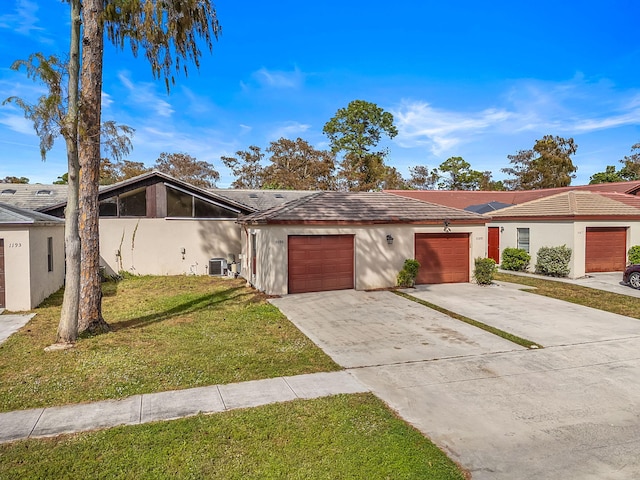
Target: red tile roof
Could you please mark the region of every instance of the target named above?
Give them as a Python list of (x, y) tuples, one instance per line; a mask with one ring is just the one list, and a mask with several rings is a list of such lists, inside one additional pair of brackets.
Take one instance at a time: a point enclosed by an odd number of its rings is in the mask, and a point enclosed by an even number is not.
[(640, 181), (632, 181), (628, 182), (619, 182), (590, 185), (562, 187), (557, 188), (534, 190), (508, 191), (462, 191), (440, 190), (385, 190), (385, 192), (460, 209), (468, 208), (468, 206), (496, 202), (511, 204), (519, 204), (569, 191), (582, 191), (635, 194), (640, 191)]

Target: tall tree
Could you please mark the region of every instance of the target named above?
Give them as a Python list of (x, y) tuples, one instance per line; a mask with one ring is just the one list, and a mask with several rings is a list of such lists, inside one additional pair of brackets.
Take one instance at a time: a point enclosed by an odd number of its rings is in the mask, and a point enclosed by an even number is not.
[[(483, 177), (483, 173), (472, 169), (470, 164), (461, 157), (450, 157), (441, 164), (438, 168), (441, 178), (438, 184), (439, 188), (447, 190), (479, 190)], [(446, 173), (448, 176), (441, 175)]]
[(597, 184), (606, 183), (619, 182), (624, 181), (619, 172), (617, 172), (614, 165), (607, 165), (604, 172), (597, 172), (591, 176), (589, 184)]
[(398, 132), (394, 124), (393, 115), (374, 104), (363, 100), (353, 100), (346, 108), (342, 108), (324, 125), (323, 132), (328, 136), (333, 153), (343, 152), (343, 158), (340, 164), (339, 176), (346, 190), (363, 191), (379, 190), (387, 172), (384, 160), (388, 152), (384, 150), (375, 150), (384, 134), (392, 139)]
[(221, 159), (224, 165), (231, 170), (235, 178), (231, 185), (232, 188), (243, 189), (259, 189), (263, 187), (264, 168), (261, 163), (264, 157), (264, 153), (262, 152), (260, 147), (252, 145), (245, 151), (240, 150), (236, 152), (236, 157), (223, 156)]
[(3, 179), (0, 179), (0, 183), (5, 183), (24, 184), (28, 184), (29, 182), (29, 178), (25, 177), (7, 176)]
[(485, 171), (481, 173), (481, 177), (479, 186), (479, 190), (486, 191), (504, 191), (505, 189), (504, 185), (502, 181), (496, 181), (492, 179), (492, 171)]
[(632, 155), (626, 156), (620, 161), (623, 165), (619, 173), (623, 180), (631, 181), (632, 180), (640, 180), (640, 143), (635, 143), (631, 148)]
[(504, 180), (504, 185), (510, 190), (526, 190), (561, 187), (568, 186), (575, 177), (574, 173), (577, 169), (571, 159), (571, 155), (575, 154), (578, 146), (574, 142), (573, 138), (566, 139), (558, 136), (545, 135), (542, 139), (536, 141), (532, 150), (520, 150), (516, 155), (507, 155), (513, 167), (503, 168), (502, 171), (516, 178)]
[(427, 166), (421, 165), (409, 167), (410, 177), (407, 182), (408, 188), (419, 190), (431, 190), (435, 189), (440, 177), (438, 170), (435, 168), (430, 171)]
[(215, 186), (215, 182), (219, 180), (219, 173), (214, 169), (212, 164), (204, 161), (199, 161), (195, 158), (185, 153), (172, 153), (170, 154), (163, 152), (155, 162), (155, 168), (160, 171), (179, 179), (200, 187), (207, 188), (211, 188)]
[(391, 166), (387, 166), (385, 172), (382, 182), (381, 188), (384, 190), (405, 190), (410, 188), (407, 182), (402, 175), (396, 168)]
[(81, 303), (79, 327), (80, 331), (101, 331), (108, 327), (101, 314), (101, 294), (99, 270), (98, 193), (100, 162), (100, 110), (105, 27), (107, 36), (117, 47), (122, 48), (128, 44), (135, 56), (142, 49), (156, 78), (164, 78), (167, 91), (175, 82), (173, 70), (187, 74), (187, 64), (192, 63), (198, 68), (201, 54), (199, 39), (211, 50), (213, 38), (218, 36), (220, 29), (214, 8), (210, 0), (184, 0), (178, 1), (144, 0), (84, 0), (83, 7), (84, 28), (81, 71), (82, 77), (80, 124), (80, 161), (82, 172), (80, 194), (83, 273), (82, 271)]
[(79, 227), (81, 242), (81, 261), (83, 267), (81, 271), (80, 304), (78, 326), (78, 332), (101, 333), (110, 329), (101, 312), (101, 301), (102, 297), (100, 272), (98, 187), (100, 182), (101, 99), (104, 43), (104, 0), (83, 0), (83, 19), (84, 27), (82, 43), (81, 78), (80, 100), (82, 107), (79, 113), (79, 162), (82, 173), (80, 177), (79, 200), (80, 216)]
[(266, 167), (263, 172), (263, 184), (275, 188), (302, 190), (331, 190), (335, 189), (334, 171), (335, 167), (335, 157), (332, 152), (316, 149), (299, 137), (295, 141), (283, 138), (271, 143), (267, 150), (271, 154), (270, 159), (271, 164)]

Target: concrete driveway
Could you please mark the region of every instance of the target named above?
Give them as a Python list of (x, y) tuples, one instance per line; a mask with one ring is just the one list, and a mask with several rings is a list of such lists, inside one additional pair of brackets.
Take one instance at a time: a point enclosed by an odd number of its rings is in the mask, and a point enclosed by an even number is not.
[(472, 473), (474, 479), (640, 479), (640, 345), (640, 321), (521, 292), (508, 286), (485, 288), (468, 284), (423, 286), (411, 292), (443, 307), (544, 344), (547, 349), (527, 350), (386, 292), (331, 292), (288, 296), (272, 302), (340, 364), (352, 368), (351, 373)]

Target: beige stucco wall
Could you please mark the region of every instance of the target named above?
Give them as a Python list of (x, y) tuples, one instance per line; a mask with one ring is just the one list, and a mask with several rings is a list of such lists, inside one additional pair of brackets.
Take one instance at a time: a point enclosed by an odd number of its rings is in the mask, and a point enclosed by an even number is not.
[[(12, 311), (23, 311), (33, 309), (47, 297), (63, 286), (64, 280), (64, 226), (3, 226), (0, 230), (0, 238), (4, 238), (5, 270), (5, 291), (6, 309)], [(52, 272), (48, 272), (47, 254), (47, 237), (52, 237), (54, 244), (54, 268)]]
[(113, 274), (122, 270), (135, 274), (173, 275), (186, 274), (207, 275), (210, 258), (227, 258), (230, 252), (238, 257), (241, 251), (240, 226), (233, 220), (210, 220), (131, 218), (100, 218), (100, 242), (101, 264), (105, 266), (108, 274)]
[[(355, 279), (355, 290), (365, 290), (391, 287), (395, 286), (396, 276), (407, 258), (415, 258), (415, 233), (443, 233), (443, 226), (384, 225), (347, 227), (329, 226), (325, 227), (285, 226), (278, 225), (247, 228), (249, 237), (243, 236), (243, 276), (258, 289), (270, 295), (282, 295), (288, 293), (288, 263), (287, 240), (288, 235), (326, 235), (355, 234)], [(473, 259), (486, 254), (486, 228), (482, 225), (472, 226), (464, 225), (451, 227), (451, 233), (470, 233), (470, 260), (469, 273), (473, 271)], [(250, 236), (256, 233), (257, 251), (257, 270), (255, 276), (250, 275)], [(393, 235), (394, 241), (392, 245), (388, 245), (386, 241), (387, 234)]]
[(542, 246), (551, 247), (565, 245), (572, 249), (569, 278), (579, 278), (585, 276), (586, 234), (586, 227), (627, 227), (627, 250), (630, 246), (640, 244), (640, 222), (628, 221), (577, 221), (545, 222), (501, 221), (495, 220), (486, 226), (491, 227), (504, 227), (504, 231), (500, 233), (500, 256), (505, 247), (517, 248), (517, 228), (530, 228), (530, 249), (531, 261), (529, 270), (534, 271), (537, 260), (537, 252)]
[(31, 302), (29, 256), (29, 233), (26, 228), (12, 229), (9, 227), (3, 227), (0, 231), (0, 238), (4, 238), (5, 274), (5, 298), (7, 310), (14, 311), (31, 310)]

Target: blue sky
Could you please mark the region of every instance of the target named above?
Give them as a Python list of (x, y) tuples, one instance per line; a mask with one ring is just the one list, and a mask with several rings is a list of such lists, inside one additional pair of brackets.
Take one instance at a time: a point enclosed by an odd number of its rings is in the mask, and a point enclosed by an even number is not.
[[(106, 45), (102, 117), (135, 128), (130, 159), (152, 165), (161, 152), (183, 152), (212, 163), (221, 174), (220, 187), (226, 187), (233, 179), (219, 159), (254, 144), (265, 149), (273, 139), (302, 137), (318, 148), (328, 147), (322, 126), (340, 109), (356, 98), (373, 102), (393, 114), (400, 134), (386, 145), (389, 150), (388, 162), (407, 176), (409, 166), (426, 165), (432, 169), (451, 156), (462, 156), (475, 170), (492, 170), (495, 179), (505, 178), (500, 169), (508, 166), (507, 155), (529, 148), (545, 134), (573, 137), (579, 146), (573, 162), (578, 166), (576, 185), (587, 183), (591, 175), (629, 154), (631, 145), (640, 141), (640, 38), (637, 34), (640, 3), (635, 0), (565, 2), (542, 0), (536, 2), (492, 1), (339, 1), (307, 2), (284, 0), (273, 2), (219, 0), (215, 5), (223, 31), (211, 54), (205, 51), (199, 71), (192, 67), (188, 77), (181, 75), (168, 96), (162, 81), (154, 80), (146, 60)], [(23, 75), (9, 70), (10, 63), (36, 52), (65, 55), (68, 50), (68, 4), (55, 0), (3, 0), (0, 10), (0, 100), (12, 95), (34, 101), (43, 89)], [(0, 107), (0, 176), (27, 176), (32, 182), (50, 183), (67, 170), (64, 144), (61, 140), (42, 163), (37, 140), (31, 125), (14, 106)]]

